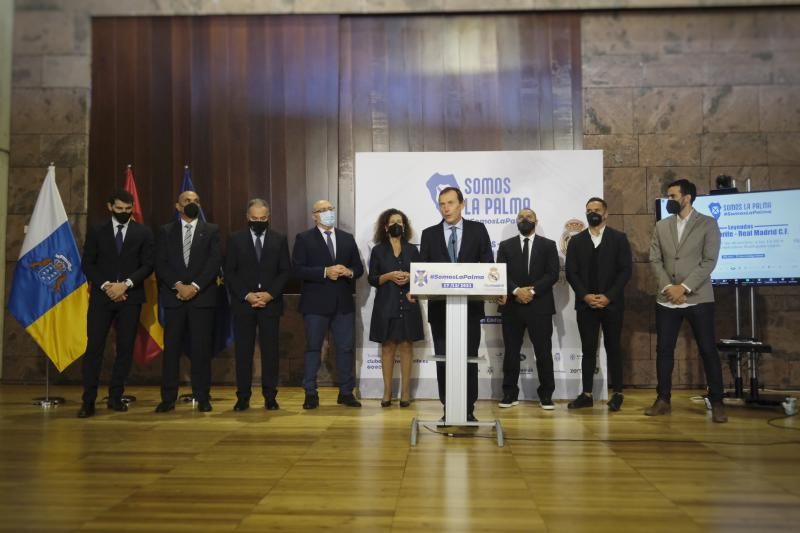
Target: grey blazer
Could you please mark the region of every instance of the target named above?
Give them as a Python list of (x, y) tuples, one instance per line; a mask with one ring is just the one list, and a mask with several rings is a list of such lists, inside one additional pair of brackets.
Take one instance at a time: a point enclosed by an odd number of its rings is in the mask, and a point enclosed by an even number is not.
[(661, 291), (665, 286), (672, 284), (685, 284), (690, 290), (686, 303), (695, 304), (714, 302), (714, 296), (711, 281), (711, 273), (716, 266), (720, 250), (721, 237), (718, 225), (715, 219), (693, 210), (686, 225), (680, 243), (677, 238), (677, 214), (663, 219), (656, 224), (651, 240), (650, 259), (657, 284), (657, 301), (666, 303), (668, 301)]

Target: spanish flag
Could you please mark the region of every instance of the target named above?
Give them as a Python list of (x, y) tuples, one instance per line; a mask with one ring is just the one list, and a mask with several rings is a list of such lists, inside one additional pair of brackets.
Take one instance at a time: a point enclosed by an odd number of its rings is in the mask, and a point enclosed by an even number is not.
[(55, 180), (55, 167), (51, 163), (36, 202), (15, 269), (9, 299), (9, 311), (18, 320), (51, 360), (60, 372), (85, 353), (87, 342), (87, 316), (89, 296), (87, 281), (81, 269), (79, 252)]
[[(152, 273), (144, 282), (144, 288), (146, 296), (146, 301), (142, 308), (140, 315), (138, 332), (134, 346), (134, 358), (138, 365), (144, 365), (148, 363), (163, 351), (164, 341), (164, 332), (163, 327), (159, 320), (159, 311), (156, 275)], [(128, 191), (133, 197), (134, 203), (132, 217), (138, 224), (144, 224), (143, 213), (138, 195), (131, 165), (128, 165), (125, 174), (124, 190)]]

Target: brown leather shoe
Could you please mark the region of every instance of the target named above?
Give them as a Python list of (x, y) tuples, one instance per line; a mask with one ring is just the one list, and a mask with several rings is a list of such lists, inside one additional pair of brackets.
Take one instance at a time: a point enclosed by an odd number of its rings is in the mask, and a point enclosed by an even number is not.
[(724, 423), (728, 422), (728, 418), (725, 412), (723, 401), (711, 402), (712, 412), (712, 418), (713, 422), (718, 423)]
[(644, 414), (647, 416), (658, 416), (670, 414), (671, 410), (671, 404), (667, 401), (660, 398), (657, 398), (651, 407), (649, 407), (644, 410)]

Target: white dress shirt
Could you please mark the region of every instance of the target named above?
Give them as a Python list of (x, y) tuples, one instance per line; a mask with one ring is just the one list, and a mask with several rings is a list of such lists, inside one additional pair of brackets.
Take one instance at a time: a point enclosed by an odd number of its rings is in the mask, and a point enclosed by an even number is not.
[[(526, 238), (529, 240), (528, 245), (528, 256), (526, 259), (529, 270), (532, 266), (530, 260), (532, 252), (533, 242), (535, 237), (535, 233), (533, 233), (529, 236), (525, 236), (520, 233), (519, 238), (520, 248), (521, 252), (524, 252), (524, 241)], [(520, 287), (515, 288), (512, 292), (513, 295), (516, 295)], [(535, 290), (530, 289), (531, 294), (535, 294)]]
[(600, 230), (598, 235), (593, 234), (590, 227), (589, 232), (589, 233), (595, 249), (596, 248), (602, 243), (603, 234), (604, 236), (605, 225), (603, 225)]
[[(676, 222), (677, 226), (677, 234), (678, 244), (681, 242), (684, 231), (689, 220), (694, 215), (694, 211), (692, 208), (684, 219), (679, 214), (673, 215), (678, 218)], [(686, 308), (695, 305), (685, 302), (681, 304), (675, 304), (668, 301), (666, 302), (657, 302), (661, 305), (668, 308)], [(687, 295), (692, 291), (689, 287), (682, 283), (680, 284), (686, 289)], [(668, 285), (661, 289), (663, 293), (670, 285)]]
[[(113, 230), (113, 234), (115, 241), (119, 224), (123, 225), (121, 229), (123, 244), (127, 233), (128, 226), (130, 222), (130, 217), (127, 222), (123, 224), (120, 222), (112, 215), (112, 219), (111, 219)], [(129, 288), (133, 287), (133, 281), (129, 278), (124, 281)], [(101, 285), (100, 289), (104, 291), (105, 287), (112, 282), (106, 281)]]
[(458, 257), (462, 240), (463, 234), (463, 217), (455, 224), (451, 225), (447, 221), (443, 221), (443, 224), (445, 245), (449, 252), (449, 244), (451, 236), (451, 227), (456, 227), (456, 257)]

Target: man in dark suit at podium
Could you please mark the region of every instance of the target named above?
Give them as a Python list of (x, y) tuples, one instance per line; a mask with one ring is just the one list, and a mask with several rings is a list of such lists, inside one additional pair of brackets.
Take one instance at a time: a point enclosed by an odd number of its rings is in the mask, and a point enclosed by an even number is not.
[[(489, 233), (482, 223), (463, 219), (464, 198), (460, 189), (453, 187), (446, 187), (438, 195), (440, 212), (444, 218), (441, 222), (424, 230), (421, 235), (420, 262), (487, 263), (494, 263)], [(446, 355), (446, 302), (442, 299), (430, 299), (428, 305), (428, 317), (434, 342), (434, 350), (437, 355)], [(467, 331), (467, 357), (477, 357), (481, 334), (481, 320), (485, 315), (483, 300), (468, 301)], [(467, 421), (476, 421), (474, 414), (474, 406), (478, 396), (478, 363), (467, 363)], [(437, 362), (437, 377), (440, 401), (444, 404), (446, 397), (446, 363)]]
[(248, 410), (251, 391), (253, 356), (257, 328), (259, 333), (259, 343), (261, 355), (261, 372), (262, 392), (267, 410), (277, 410), (279, 406), (276, 398), (279, 373), (279, 325), (283, 307), (282, 295), (290, 274), (291, 267), (286, 237), (270, 229), (270, 210), (265, 200), (256, 198), (249, 201), (246, 214), (249, 228), (236, 233), (229, 237), (224, 271), (226, 284), (231, 296), (235, 343), (237, 398), (234, 411)]
[(363, 264), (353, 235), (336, 228), (336, 208), (327, 200), (321, 200), (314, 203), (311, 214), (316, 226), (296, 236), (292, 257), (295, 275), (303, 282), (301, 291), (300, 310), (304, 317), (306, 340), (303, 384), (305, 391), (304, 409), (315, 409), (320, 405), (317, 390), (317, 375), (321, 361), (321, 348), (327, 332), (331, 330), (336, 350), (336, 368), (339, 391), (337, 403), (352, 407), (362, 407), (352, 392), (355, 388), (354, 349), (355, 309), (353, 297), (356, 281), (364, 272)]
[(555, 312), (555, 305), (551, 287), (558, 281), (560, 268), (555, 241), (534, 234), (538, 216), (533, 210), (524, 208), (517, 215), (518, 235), (501, 242), (498, 249), (497, 262), (507, 264), (507, 294), (499, 300), (503, 324), (504, 355), (503, 370), (503, 398), (498, 406), (508, 408), (518, 404), (520, 364), (520, 352), (526, 328), (533, 344), (539, 381), (538, 394), (541, 407), (546, 410), (554, 409), (552, 397), (555, 388), (552, 353), (553, 316)]
[(624, 289), (631, 276), (632, 260), (630, 245), (625, 234), (606, 225), (608, 214), (605, 200), (593, 196), (586, 204), (586, 216), (589, 227), (571, 238), (568, 245), (565, 266), (567, 279), (575, 293), (575, 307), (582, 348), (582, 391), (577, 398), (568, 404), (569, 409), (593, 407), (592, 391), (600, 329), (602, 329), (608, 364), (609, 380), (614, 392), (607, 404), (611, 411), (618, 411), (623, 401), (622, 377), (623, 371), (621, 343), (624, 309)]
[(184, 338), (188, 334), (191, 365), (191, 378), (193, 397), (197, 402), (199, 411), (208, 412), (212, 410), (209, 394), (215, 311), (217, 300), (216, 286), (221, 260), (218, 231), (218, 226), (198, 219), (200, 212), (200, 197), (193, 191), (185, 191), (179, 195), (176, 207), (180, 215), (179, 219), (160, 228), (157, 243), (156, 274), (159, 288), (159, 301), (164, 310), (164, 342), (161, 402), (156, 408), (156, 412), (163, 413), (174, 409), (178, 391), (180, 353), (184, 350)]
[(113, 367), (107, 407), (116, 411), (127, 411), (127, 406), (122, 400), (124, 385), (131, 368), (135, 340), (138, 327), (141, 307), (145, 300), (143, 282), (153, 270), (153, 234), (149, 228), (131, 220), (134, 200), (129, 192), (120, 189), (110, 197), (107, 206), (111, 214), (111, 219), (87, 230), (82, 261), (82, 269), (91, 285), (87, 325), (88, 341), (82, 368), (84, 392), (78, 417), (85, 418), (95, 415), (95, 405), (104, 350), (109, 329), (115, 320), (117, 335), (116, 341), (117, 353)]

